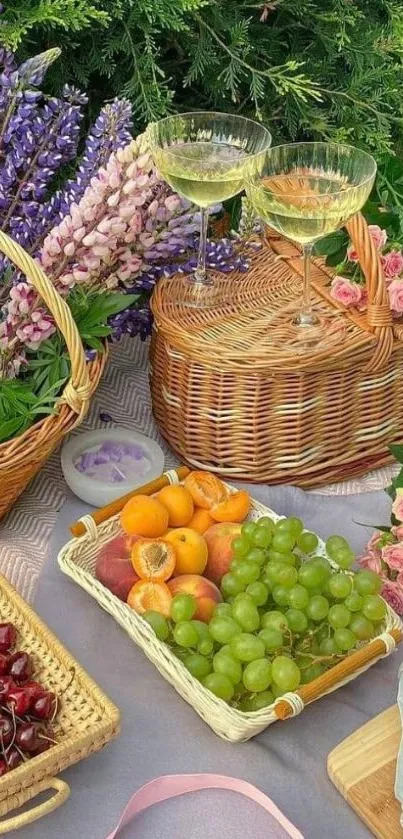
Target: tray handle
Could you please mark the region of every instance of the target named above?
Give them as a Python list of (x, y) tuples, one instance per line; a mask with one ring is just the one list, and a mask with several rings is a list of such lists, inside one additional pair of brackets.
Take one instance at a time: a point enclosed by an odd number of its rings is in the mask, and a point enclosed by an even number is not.
[(40, 818), (52, 812), (66, 801), (70, 793), (70, 788), (66, 782), (58, 778), (47, 778), (40, 782), (35, 787), (35, 795), (50, 789), (55, 790), (56, 794), (52, 796), (45, 801), (16, 816), (8, 818), (4, 820), (0, 820), (0, 834), (4, 834), (10, 831), (25, 827)]
[[(386, 638), (379, 637), (361, 649), (350, 655), (320, 676), (290, 695), (290, 701), (285, 698), (280, 698), (275, 704), (275, 712), (278, 719), (283, 720), (302, 710), (303, 706), (314, 701), (337, 686), (375, 659), (388, 654), (391, 650)], [(393, 628), (387, 634), (392, 637), (396, 645), (403, 639), (401, 629)], [(301, 703), (291, 701), (294, 695), (300, 699)], [(391, 645), (394, 643), (389, 639)]]

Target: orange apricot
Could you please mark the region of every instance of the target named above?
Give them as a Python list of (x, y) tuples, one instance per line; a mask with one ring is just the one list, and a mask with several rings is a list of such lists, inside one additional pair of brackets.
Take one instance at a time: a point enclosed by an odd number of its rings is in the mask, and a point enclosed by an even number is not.
[(240, 490), (230, 495), (224, 500), (213, 507), (210, 512), (215, 521), (220, 522), (242, 522), (248, 514), (251, 501), (249, 493), (244, 490)]
[(127, 601), (128, 605), (135, 611), (140, 614), (150, 610), (158, 611), (166, 617), (169, 617), (172, 598), (169, 588), (164, 582), (157, 583), (152, 580), (139, 580), (130, 590)]
[(216, 522), (211, 516), (209, 511), (201, 508), (196, 508), (192, 517), (188, 523), (188, 527), (192, 529), (201, 534), (202, 534), (211, 526)]
[(162, 582), (169, 579), (172, 575), (175, 568), (176, 560), (176, 554), (173, 546), (166, 541), (159, 539), (139, 539), (134, 545), (132, 550), (131, 557), (133, 567), (136, 573), (141, 579), (152, 580), (156, 582)]
[(126, 503), (121, 512), (120, 519), (122, 528), (127, 534), (132, 535), (136, 534), (143, 537), (158, 537), (163, 535), (166, 531), (168, 527), (169, 515), (167, 509), (158, 499), (143, 495), (137, 495), (132, 498)]
[(178, 485), (171, 485), (163, 488), (158, 494), (158, 500), (165, 506), (168, 511), (169, 517), (169, 527), (180, 527), (188, 525), (194, 513), (194, 505), (192, 497), (188, 490), (184, 486)]
[(205, 471), (192, 471), (186, 478), (184, 482), (184, 487), (188, 490), (192, 497), (195, 505), (204, 509), (210, 510), (214, 506), (218, 505), (222, 501), (228, 496), (228, 492), (222, 481), (214, 475)]
[(176, 558), (174, 576), (185, 574), (202, 574), (206, 566), (208, 557), (208, 551), (207, 544), (202, 535), (189, 528), (179, 528), (171, 530), (164, 539), (174, 547)]

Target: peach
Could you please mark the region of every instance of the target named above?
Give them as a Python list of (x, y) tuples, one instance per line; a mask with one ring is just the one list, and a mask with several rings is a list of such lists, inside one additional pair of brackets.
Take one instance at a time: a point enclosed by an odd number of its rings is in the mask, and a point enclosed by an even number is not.
[(186, 574), (170, 580), (167, 584), (173, 597), (178, 593), (185, 593), (190, 594), (197, 600), (197, 610), (193, 618), (209, 623), (216, 604), (222, 600), (220, 592), (216, 585), (202, 576), (195, 574)]
[(241, 524), (232, 522), (226, 522), (224, 523), (218, 523), (210, 527), (203, 535), (207, 543), (208, 551), (208, 560), (204, 572), (204, 576), (218, 585), (222, 578), (227, 572), (233, 558), (232, 541), (241, 534)]
[(104, 585), (115, 595), (122, 600), (126, 602), (130, 590), (139, 578), (134, 569), (131, 560), (131, 553), (133, 544), (137, 541), (138, 536), (128, 536), (125, 534), (119, 534), (102, 548), (97, 557), (95, 574), (97, 579)]

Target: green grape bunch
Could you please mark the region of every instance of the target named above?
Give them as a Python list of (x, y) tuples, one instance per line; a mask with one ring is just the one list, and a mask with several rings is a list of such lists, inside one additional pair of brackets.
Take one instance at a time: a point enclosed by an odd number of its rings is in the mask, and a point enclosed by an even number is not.
[(265, 516), (255, 521), (246, 521), (232, 544), (232, 560), (228, 571), (221, 579), (222, 602), (217, 604), (208, 624), (195, 620), (196, 602), (190, 594), (177, 594), (172, 600), (169, 620), (151, 610), (143, 615), (161, 641), (169, 644), (191, 676), (217, 697), (244, 713), (257, 712), (269, 707), (281, 696), (316, 678), (380, 632), (387, 612), (386, 604), (380, 595), (381, 579), (371, 570), (351, 571), (355, 554), (343, 536), (330, 536), (323, 552), (317, 535), (305, 529), (301, 519), (294, 517), (276, 519)]

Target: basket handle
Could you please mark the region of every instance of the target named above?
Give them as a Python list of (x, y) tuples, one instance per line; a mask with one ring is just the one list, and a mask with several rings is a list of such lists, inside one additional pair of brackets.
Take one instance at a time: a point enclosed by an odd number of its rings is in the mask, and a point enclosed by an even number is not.
[(71, 360), (71, 377), (62, 394), (61, 401), (67, 403), (74, 412), (78, 414), (80, 419), (84, 417), (88, 409), (91, 395), (91, 388), (89, 375), (82, 342), (76, 325), (67, 304), (55, 289), (51, 281), (46, 275), (41, 267), (22, 247), (6, 234), (0, 230), (0, 250), (23, 272), (45, 303), (52, 315), (58, 328), (64, 337)]
[(40, 818), (52, 812), (66, 801), (70, 793), (70, 788), (66, 782), (58, 778), (49, 778), (38, 783), (35, 787), (35, 795), (50, 789), (54, 789), (57, 793), (40, 804), (16, 816), (8, 818), (4, 820), (0, 820), (0, 834), (4, 834), (10, 831), (25, 827)]
[(384, 366), (392, 353), (394, 341), (393, 323), (388, 294), (386, 286), (381, 258), (370, 235), (367, 223), (362, 214), (358, 213), (346, 224), (346, 228), (358, 255), (361, 267), (365, 276), (368, 294), (368, 302), (366, 316), (369, 328), (376, 336), (378, 340), (374, 353), (366, 369), (370, 371), (374, 371)]
[[(295, 694), (302, 702), (298, 712), (305, 705), (312, 702), (339, 685), (344, 680), (374, 660), (389, 654), (393, 643), (398, 644), (402, 639), (402, 631), (397, 628), (393, 628), (386, 634), (394, 640), (381, 636), (359, 650), (353, 653), (311, 682), (295, 691)], [(278, 719), (283, 720), (295, 714), (293, 703), (286, 698), (280, 698), (275, 704), (275, 712)]]

